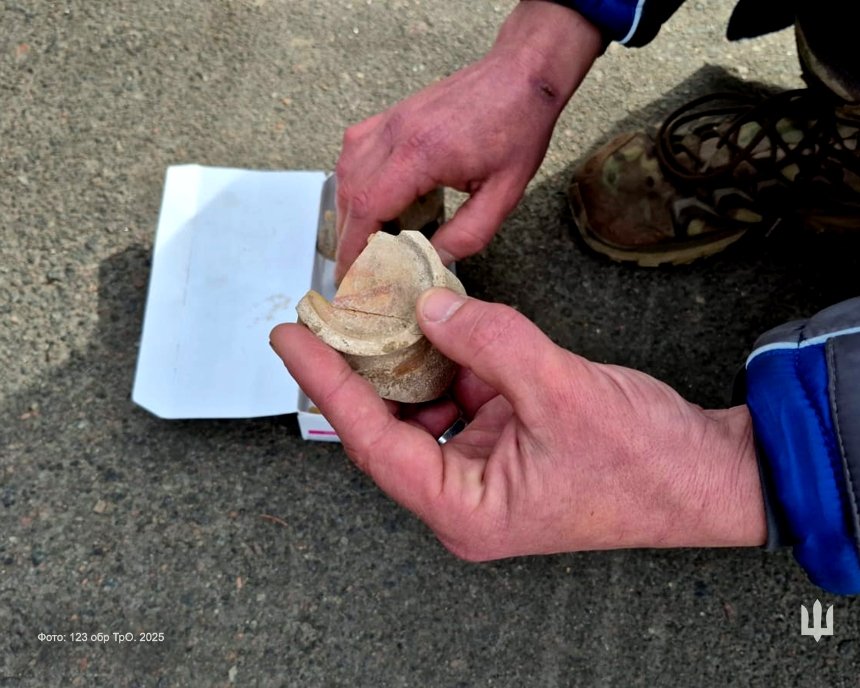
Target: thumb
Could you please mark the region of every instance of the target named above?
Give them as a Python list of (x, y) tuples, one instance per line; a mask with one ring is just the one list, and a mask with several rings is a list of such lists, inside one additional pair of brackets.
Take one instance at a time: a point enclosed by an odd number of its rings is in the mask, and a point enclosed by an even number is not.
[(512, 308), (463, 296), (445, 288), (434, 288), (426, 291), (419, 297), (416, 307), (418, 322), (425, 335), (439, 351), (460, 365), (471, 370), (482, 380), (504, 395), (518, 411), (534, 400), (534, 390), (548, 387), (558, 380), (559, 370), (563, 363), (560, 349), (529, 320)]

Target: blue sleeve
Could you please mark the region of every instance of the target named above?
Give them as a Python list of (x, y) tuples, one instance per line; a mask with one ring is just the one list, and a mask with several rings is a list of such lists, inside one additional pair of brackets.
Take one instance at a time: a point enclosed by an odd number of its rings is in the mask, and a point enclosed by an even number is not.
[[(651, 41), (657, 34), (660, 28), (685, 0), (552, 0), (578, 12), (602, 30), (605, 38), (630, 46), (641, 46)], [(794, 19), (796, 3), (783, 0), (739, 0), (732, 14), (727, 30), (727, 37), (731, 40), (756, 36), (790, 26)]]
[(860, 297), (826, 309), (808, 320), (788, 323), (761, 336), (746, 363), (746, 398), (753, 422), (769, 524), (769, 541), (792, 545), (797, 560), (815, 584), (835, 594), (860, 594), (860, 390)]
[(617, 41), (628, 46), (641, 46), (653, 39), (660, 27), (676, 10), (684, 0), (554, 0), (558, 3), (574, 9), (599, 28), (607, 39)]

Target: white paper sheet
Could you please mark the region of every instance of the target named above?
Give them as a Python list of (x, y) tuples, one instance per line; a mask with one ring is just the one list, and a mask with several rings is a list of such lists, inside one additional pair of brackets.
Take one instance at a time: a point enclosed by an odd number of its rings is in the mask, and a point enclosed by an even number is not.
[(275, 324), (296, 320), (295, 305), (311, 285), (321, 193), (324, 172), (272, 172), (190, 166), (169, 167), (156, 237), (142, 337), (132, 397), (135, 402), (162, 418), (241, 418), (296, 412), (299, 398), (297, 386), (268, 346), (268, 333)]

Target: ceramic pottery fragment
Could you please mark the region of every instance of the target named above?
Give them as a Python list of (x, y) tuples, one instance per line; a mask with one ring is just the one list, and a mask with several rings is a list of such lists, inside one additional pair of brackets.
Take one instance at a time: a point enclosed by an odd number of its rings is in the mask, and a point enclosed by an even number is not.
[(392, 234), (397, 234), (403, 231), (419, 231), (429, 239), (444, 222), (445, 211), (444, 204), (444, 190), (441, 186), (419, 197), (402, 213), (394, 220), (383, 223), (382, 231)]
[(415, 304), (421, 293), (434, 286), (443, 286), (465, 295), (463, 285), (441, 262), (434, 248), (422, 234), (416, 231), (403, 231), (397, 237), (380, 231), (369, 237), (367, 246), (350, 268), (331, 302), (311, 289), (296, 306), (300, 321), (329, 346), (342, 353), (351, 367), (372, 383), (381, 397), (405, 403), (417, 403), (438, 398), (450, 386), (456, 366), (435, 349), (424, 336), (416, 321)]
[(338, 239), (336, 227), (336, 212), (330, 209), (324, 210), (322, 221), (317, 236), (317, 250), (321, 255), (330, 260), (335, 260)]
[[(397, 234), (403, 231), (419, 231), (428, 238), (444, 223), (444, 190), (441, 186), (424, 195), (419, 197), (403, 212), (396, 219), (383, 223), (382, 231), (392, 234)], [(331, 209), (324, 211), (317, 238), (317, 249), (319, 253), (330, 260), (335, 260), (338, 240), (336, 225), (336, 212)]]

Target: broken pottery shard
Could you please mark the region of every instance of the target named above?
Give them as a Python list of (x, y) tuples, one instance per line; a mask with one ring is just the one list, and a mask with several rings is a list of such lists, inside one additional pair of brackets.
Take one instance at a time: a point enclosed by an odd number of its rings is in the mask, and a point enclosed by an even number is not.
[[(444, 221), (445, 212), (444, 203), (444, 190), (441, 186), (424, 195), (420, 196), (395, 219), (383, 223), (382, 231), (392, 234), (397, 234), (402, 231), (419, 231), (429, 239)], [(329, 209), (324, 211), (317, 238), (317, 249), (319, 253), (330, 260), (335, 260), (338, 241), (336, 222), (337, 218), (335, 210)]]
[(313, 290), (309, 291), (297, 305), (299, 319), (324, 342), (341, 353), (353, 369), (370, 381), (382, 398), (409, 403), (428, 401), (439, 397), (452, 382), (456, 366), (432, 347), (418, 326), (415, 315), (415, 304), (421, 293), (434, 286), (446, 287), (464, 295), (462, 284), (441, 262), (435, 250), (426, 238), (417, 231), (403, 231), (396, 237), (379, 231), (369, 237), (368, 244), (347, 273), (331, 302)]
[(329, 209), (324, 211), (321, 225), (317, 237), (317, 249), (319, 253), (330, 260), (335, 260), (337, 246), (336, 211)]
[(383, 223), (382, 231), (392, 234), (397, 234), (403, 231), (419, 231), (429, 239), (441, 225), (444, 221), (445, 214), (444, 199), (444, 187), (438, 187), (425, 194), (420, 196), (394, 220)]

